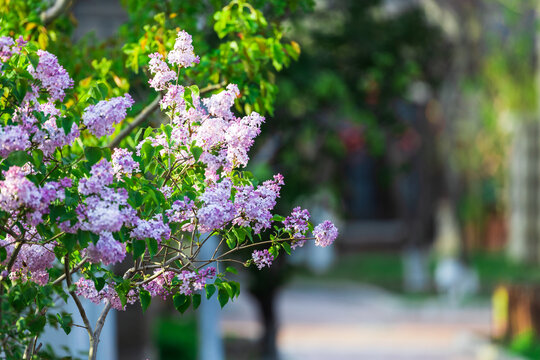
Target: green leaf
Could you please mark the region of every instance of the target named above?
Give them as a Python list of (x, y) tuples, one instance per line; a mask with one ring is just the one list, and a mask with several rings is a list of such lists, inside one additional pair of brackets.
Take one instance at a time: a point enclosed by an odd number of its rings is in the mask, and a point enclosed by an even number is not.
[(46, 317), (44, 316), (38, 316), (34, 317), (31, 317), (27, 323), (28, 329), (29, 330), (34, 334), (36, 334), (40, 333), (43, 329), (46, 323)]
[(228, 272), (235, 274), (238, 274), (238, 271), (234, 268), (230, 266), (228, 266), (225, 271)]
[(35, 167), (38, 168), (43, 164), (43, 153), (41, 150), (37, 149), (32, 152), (32, 162)]
[(193, 309), (195, 309), (196, 310), (199, 306), (201, 302), (201, 295), (199, 294), (193, 294), (192, 297)]
[(100, 148), (98, 147), (87, 147), (84, 149), (84, 153), (87, 161), (88, 161), (89, 165), (92, 165), (96, 163), (100, 160), (102, 156), (102, 152)]
[(139, 296), (143, 313), (146, 311), (149, 306), (151, 302), (151, 296), (149, 292), (147, 290), (141, 289), (139, 293)]
[(237, 243), (236, 236), (229, 233), (226, 237), (227, 237), (226, 242), (230, 249), (231, 249), (235, 248)]
[(194, 157), (195, 161), (198, 161), (203, 152), (203, 149), (200, 147), (196, 146), (192, 146), (190, 150)]
[(8, 158), (8, 161), (14, 165), (18, 166), (22, 166), (28, 162), (33, 163), (33, 158), (24, 151), (15, 151), (10, 154)]
[(139, 258), (144, 253), (146, 249), (146, 245), (144, 241), (142, 240), (135, 240), (133, 243), (133, 255), (135, 259)]
[(98, 292), (102, 290), (104, 287), (106, 283), (105, 279), (102, 277), (96, 277), (97, 278), (93, 279), (94, 281), (95, 287)]
[(71, 327), (72, 319), (70, 315), (68, 314), (61, 315), (60, 313), (56, 314), (58, 321), (58, 322), (66, 334), (68, 336), (71, 331)]
[(73, 123), (73, 120), (67, 117), (63, 117), (65, 118), (62, 118), (62, 127), (64, 131), (65, 135), (68, 135), (71, 131)]
[(289, 255), (291, 254), (291, 247), (289, 243), (287, 242), (282, 242), (281, 245), (285, 252)]
[(211, 284), (207, 284), (205, 285), (206, 297), (208, 299), (210, 299), (213, 294), (215, 293), (216, 289), (215, 285)]
[(189, 307), (191, 303), (191, 298), (188, 296), (181, 294), (175, 294), (173, 297), (173, 302), (175, 307), (179, 312), (183, 314)]
[(221, 308), (222, 308), (228, 303), (229, 299), (229, 294), (227, 290), (223, 288), (220, 288), (218, 292), (218, 298)]
[(271, 221), (277, 221), (281, 222), (285, 220), (286, 218), (282, 216), (275, 214), (271, 219)]
[(7, 257), (7, 253), (6, 248), (2, 246), (1, 248), (0, 246), (0, 262), (3, 262)]
[(149, 251), (150, 255), (153, 257), (158, 251), (158, 244), (156, 240), (151, 238), (147, 238), (146, 241)]
[(75, 247), (77, 243), (77, 238), (76, 234), (68, 234), (70, 233), (66, 234), (62, 240), (62, 242), (66, 248), (68, 252), (72, 252)]

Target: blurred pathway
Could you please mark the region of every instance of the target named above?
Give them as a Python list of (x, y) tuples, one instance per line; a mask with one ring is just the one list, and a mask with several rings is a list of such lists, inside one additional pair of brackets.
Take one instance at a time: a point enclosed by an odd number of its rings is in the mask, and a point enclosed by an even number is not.
[[(293, 283), (280, 294), (278, 305), (281, 325), (278, 340), (279, 349), (283, 360), (326, 360), (330, 359), (351, 360), (363, 359), (373, 360), (508, 360), (516, 358), (498, 353), (496, 349), (482, 339), (490, 333), (490, 309), (488, 303), (469, 305), (462, 307), (451, 306), (441, 300), (429, 300), (407, 301), (374, 287), (346, 284), (324, 285), (310, 285)], [(222, 329), (226, 336), (256, 340), (261, 332), (255, 307), (248, 295), (244, 293), (235, 302), (225, 307), (223, 314)]]

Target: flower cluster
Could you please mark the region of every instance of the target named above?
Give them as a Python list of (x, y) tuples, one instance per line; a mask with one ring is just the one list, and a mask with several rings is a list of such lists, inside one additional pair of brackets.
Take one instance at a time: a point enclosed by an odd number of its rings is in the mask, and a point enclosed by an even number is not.
[(44, 50), (38, 50), (39, 62), (35, 70), (32, 65), (29, 64), (28, 71), (35, 79), (40, 81), (42, 86), (50, 95), (52, 100), (63, 100), (65, 95), (65, 90), (72, 87), (74, 83), (67, 72), (58, 62), (56, 56)]
[(26, 177), (28, 171), (23, 168), (16, 166), (12, 166), (7, 171), (3, 171), (4, 180), (0, 180), (0, 209), (9, 212), (15, 212), (22, 209), (27, 209), (27, 223), (34, 226), (42, 222), (42, 216), (49, 212), (49, 204), (58, 199), (64, 200), (64, 188), (72, 185), (69, 181), (57, 182), (48, 182), (42, 187), (38, 187)]
[(112, 135), (114, 131), (114, 125), (122, 121), (126, 116), (126, 110), (133, 105), (134, 101), (129, 94), (126, 94), (122, 97), (117, 97), (107, 100), (103, 100), (94, 105), (89, 105), (85, 110), (82, 116), (82, 120), (90, 132), (97, 137), (100, 137), (106, 135)]
[[(86, 298), (95, 304), (99, 304), (107, 300), (111, 303), (112, 307), (117, 310), (125, 310), (125, 306), (122, 305), (118, 294), (114, 288), (114, 284), (107, 284), (98, 292), (93, 281), (82, 277), (75, 283), (77, 288), (75, 291), (76, 295)], [(137, 300), (137, 293), (132, 289), (127, 295), (127, 304), (134, 304)]]
[(252, 257), (253, 261), (259, 270), (266, 266), (266, 267), (270, 267), (274, 259), (274, 256), (266, 249), (262, 250), (256, 250), (252, 253)]
[(100, 236), (98, 241), (96, 245), (90, 244), (86, 250), (90, 261), (96, 263), (101, 262), (105, 265), (114, 264), (123, 261), (126, 255), (126, 248), (125, 244), (117, 241), (113, 238), (112, 233), (107, 232), (103, 232)]
[(338, 236), (338, 231), (334, 224), (327, 220), (320, 224), (315, 227), (313, 231), (313, 236), (314, 234), (316, 240), (314, 244), (318, 246), (325, 247), (331, 245)]
[(291, 248), (294, 249), (297, 247), (302, 247), (305, 242), (304, 237), (308, 229), (308, 223), (310, 216), (309, 211), (300, 207), (295, 207), (290, 215), (283, 221), (284, 229), (290, 233), (295, 240), (291, 243)]
[(199, 57), (194, 54), (194, 49), (192, 43), (192, 39), (191, 35), (186, 32), (182, 30), (178, 32), (176, 42), (175, 40), (174, 48), (168, 55), (168, 61), (172, 64), (176, 64), (182, 67), (190, 67), (194, 65), (194, 64), (198, 64), (200, 60)]
[(207, 281), (210, 280), (216, 276), (216, 269), (213, 267), (208, 267), (197, 271), (199, 272), (185, 270), (178, 276), (178, 280), (181, 281), (179, 288), (179, 293), (186, 295), (191, 295), (194, 291), (198, 291), (203, 289)]
[(130, 151), (120, 148), (114, 150), (112, 157), (112, 161), (113, 171), (117, 179), (117, 180), (121, 180), (122, 176), (124, 175), (131, 178), (132, 173), (139, 171), (139, 163), (135, 162)]

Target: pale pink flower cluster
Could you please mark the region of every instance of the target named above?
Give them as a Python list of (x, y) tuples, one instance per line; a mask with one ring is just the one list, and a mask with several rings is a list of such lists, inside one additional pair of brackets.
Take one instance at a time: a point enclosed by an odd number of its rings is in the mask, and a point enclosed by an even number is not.
[(133, 154), (126, 149), (121, 148), (117, 148), (113, 151), (112, 158), (112, 163), (113, 171), (117, 179), (117, 180), (121, 180), (122, 176), (130, 177), (135, 172), (140, 172), (139, 164), (133, 160)]
[(133, 105), (134, 101), (128, 93), (122, 96), (100, 101), (95, 105), (89, 105), (85, 110), (82, 116), (82, 121), (87, 127), (89, 131), (97, 137), (100, 137), (106, 135), (112, 135), (114, 132), (114, 125), (119, 123), (126, 117), (127, 109)]
[(28, 71), (35, 79), (40, 81), (43, 88), (47, 90), (53, 101), (58, 100), (63, 101), (65, 94), (65, 90), (72, 87), (74, 83), (67, 72), (58, 62), (56, 56), (44, 50), (38, 50), (39, 62), (35, 70), (31, 64), (28, 68)]
[(262, 250), (256, 250), (252, 253), (252, 257), (253, 261), (259, 270), (260, 270), (264, 267), (269, 267), (271, 266), (274, 259), (274, 256), (266, 249)]
[(174, 45), (174, 49), (170, 51), (167, 58), (170, 64), (176, 64), (182, 67), (190, 67), (194, 65), (199, 63), (200, 58), (194, 54), (194, 49), (192, 43), (192, 39), (191, 35), (186, 32), (182, 30), (178, 32), (176, 40)]
[(163, 56), (159, 53), (154, 53), (149, 55), (150, 59), (149, 64), (149, 70), (154, 76), (149, 82), (151, 87), (158, 91), (165, 90), (171, 81), (176, 80), (176, 73), (169, 69), (168, 65), (163, 61)]

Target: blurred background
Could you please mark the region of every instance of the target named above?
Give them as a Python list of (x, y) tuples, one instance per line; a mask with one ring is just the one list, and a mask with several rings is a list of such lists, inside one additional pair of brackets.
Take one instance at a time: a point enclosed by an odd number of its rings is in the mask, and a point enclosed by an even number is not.
[[(417, 359), (540, 359), (540, 8), (540, 0), (319, 0), (297, 1), (298, 11), (280, 13), (287, 36), (301, 46), (300, 58), (275, 75), (275, 105), (251, 154), (250, 171), (263, 179), (278, 171), (285, 176), (285, 183), (278, 211), (287, 215), (296, 204), (311, 209), (314, 223), (331, 218), (338, 226), (341, 234), (333, 247), (321, 249), (306, 245), (268, 270), (240, 272), (238, 279), (243, 285), (242, 296), (220, 311), (216, 302), (204, 303), (200, 312), (178, 315), (171, 303), (155, 301), (144, 318), (136, 306), (116, 315), (118, 359)], [(126, 12), (135, 1), (75, 0), (70, 10), (73, 41), (111, 41), (123, 23), (134, 17)], [(264, 2), (252, 1), (266, 12)]]

